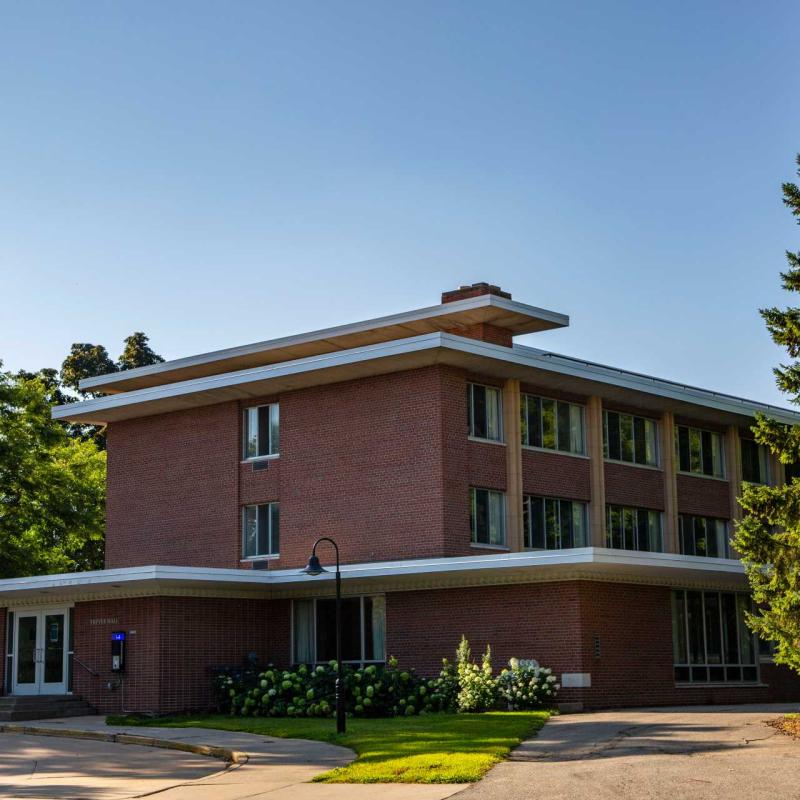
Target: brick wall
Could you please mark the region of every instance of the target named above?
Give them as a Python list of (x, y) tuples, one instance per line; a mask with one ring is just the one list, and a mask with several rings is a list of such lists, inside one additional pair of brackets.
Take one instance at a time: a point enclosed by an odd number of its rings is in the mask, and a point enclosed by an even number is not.
[(590, 481), (590, 463), (589, 459), (555, 453), (531, 450), (522, 450), (522, 476), (524, 493), (587, 501), (591, 500)]
[[(272, 651), (288, 652), (288, 613), (282, 605), (275, 605), (280, 614), (273, 613), (273, 601), (211, 598), (152, 597), (79, 603), (75, 608), (75, 656), (100, 675), (96, 678), (78, 664), (74, 664), (74, 692), (83, 696), (103, 714), (122, 710), (167, 712), (190, 709), (208, 709), (211, 703), (211, 667), (242, 664), (247, 653), (255, 651), (261, 663), (267, 663)], [(110, 636), (115, 629), (127, 632), (124, 686), (109, 690), (108, 684), (120, 677), (111, 671)]]
[(443, 657), (452, 658), (462, 633), (470, 640), (474, 657), (479, 657), (487, 643), (491, 644), (496, 671), (512, 656), (536, 659), (555, 670), (560, 679), (563, 672), (590, 672), (592, 688), (562, 690), (560, 701), (580, 701), (588, 708), (652, 705), (794, 701), (800, 699), (800, 677), (781, 667), (762, 665), (762, 685), (676, 687), (673, 678), (672, 630), (670, 588), (662, 587), (575, 581), (568, 582), (392, 593), (387, 596), (387, 654), (393, 654), (425, 676), (437, 674)]
[(106, 568), (152, 564), (224, 567), (238, 566), (240, 556), (240, 514), (238, 504), (238, 477), (241, 443), (238, 403), (225, 403), (184, 411), (117, 422), (108, 427), (108, 472)]
[(439, 673), (443, 656), (453, 661), (462, 633), (469, 640), (474, 658), (478, 661), (487, 644), (491, 645), (495, 670), (502, 668), (511, 657), (534, 658), (558, 671), (579, 671), (582, 658), (579, 629), (580, 587), (577, 582), (402, 592), (387, 594), (387, 655), (395, 655), (404, 664), (417, 669), (420, 674), (431, 677)]
[(698, 476), (679, 474), (676, 476), (677, 484), (678, 508), (679, 513), (715, 517), (725, 519), (730, 518), (730, 482)]
[(664, 478), (662, 470), (606, 462), (604, 466), (605, 474), (605, 498), (607, 504), (613, 504), (635, 506), (658, 510), (664, 510)]

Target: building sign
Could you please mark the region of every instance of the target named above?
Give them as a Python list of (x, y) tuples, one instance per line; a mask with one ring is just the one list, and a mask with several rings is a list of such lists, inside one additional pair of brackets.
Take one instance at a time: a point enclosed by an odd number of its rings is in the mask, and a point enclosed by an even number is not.
[(89, 620), (90, 625), (94, 626), (101, 625), (119, 625), (119, 620), (115, 617), (109, 617), (107, 618), (93, 618)]

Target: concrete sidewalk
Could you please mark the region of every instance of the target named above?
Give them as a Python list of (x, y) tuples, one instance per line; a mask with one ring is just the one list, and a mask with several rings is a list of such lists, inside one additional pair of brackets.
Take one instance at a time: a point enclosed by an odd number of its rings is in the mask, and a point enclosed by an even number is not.
[[(322, 742), (279, 738), (210, 729), (107, 726), (102, 715), (31, 722), (30, 726), (56, 732), (71, 730), (132, 735), (223, 748), (247, 754), (246, 762), (225, 768), (224, 762), (173, 751), (128, 744), (121, 744), (43, 736), (27, 737), (45, 749), (52, 748), (51, 760), (57, 762), (65, 747), (56, 743), (68, 742), (73, 749), (78, 741), (84, 754), (95, 748), (102, 767), (106, 767), (109, 757), (115, 758), (116, 769), (113, 784), (109, 775), (105, 774), (106, 788), (91, 773), (91, 758), (86, 763), (84, 779), (87, 792), (81, 795), (78, 775), (70, 776), (76, 792), (58, 794), (54, 784), (53, 793), (4, 795), (14, 797), (90, 798), (94, 800), (113, 800), (141, 796), (141, 782), (148, 768), (147, 759), (142, 759), (141, 753), (153, 756), (151, 770), (165, 784), (158, 788), (159, 800), (310, 800), (353, 800), (373, 798), (378, 791), (382, 800), (441, 800), (463, 789), (465, 785), (375, 784), (316, 784), (308, 782), (316, 775), (351, 762), (355, 755), (348, 749)], [(163, 772), (171, 757), (179, 767), (171, 783)], [(125, 786), (125, 760), (131, 761), (130, 786)], [(11, 742), (16, 734), (0, 734), (4, 741)], [(47, 789), (46, 782), (38, 788)]]

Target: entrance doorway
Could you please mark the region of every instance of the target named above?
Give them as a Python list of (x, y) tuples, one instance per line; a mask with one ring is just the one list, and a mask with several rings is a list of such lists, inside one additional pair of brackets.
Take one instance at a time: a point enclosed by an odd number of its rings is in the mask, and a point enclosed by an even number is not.
[(20, 610), (14, 614), (12, 692), (16, 695), (49, 695), (66, 694), (68, 690), (69, 609)]

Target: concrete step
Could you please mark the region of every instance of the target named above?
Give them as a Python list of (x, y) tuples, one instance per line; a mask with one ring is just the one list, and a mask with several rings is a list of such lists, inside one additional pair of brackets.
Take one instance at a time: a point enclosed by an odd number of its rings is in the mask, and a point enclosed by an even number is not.
[(0, 721), (15, 721), (82, 716), (96, 713), (92, 706), (80, 696), (8, 696), (0, 698)]

